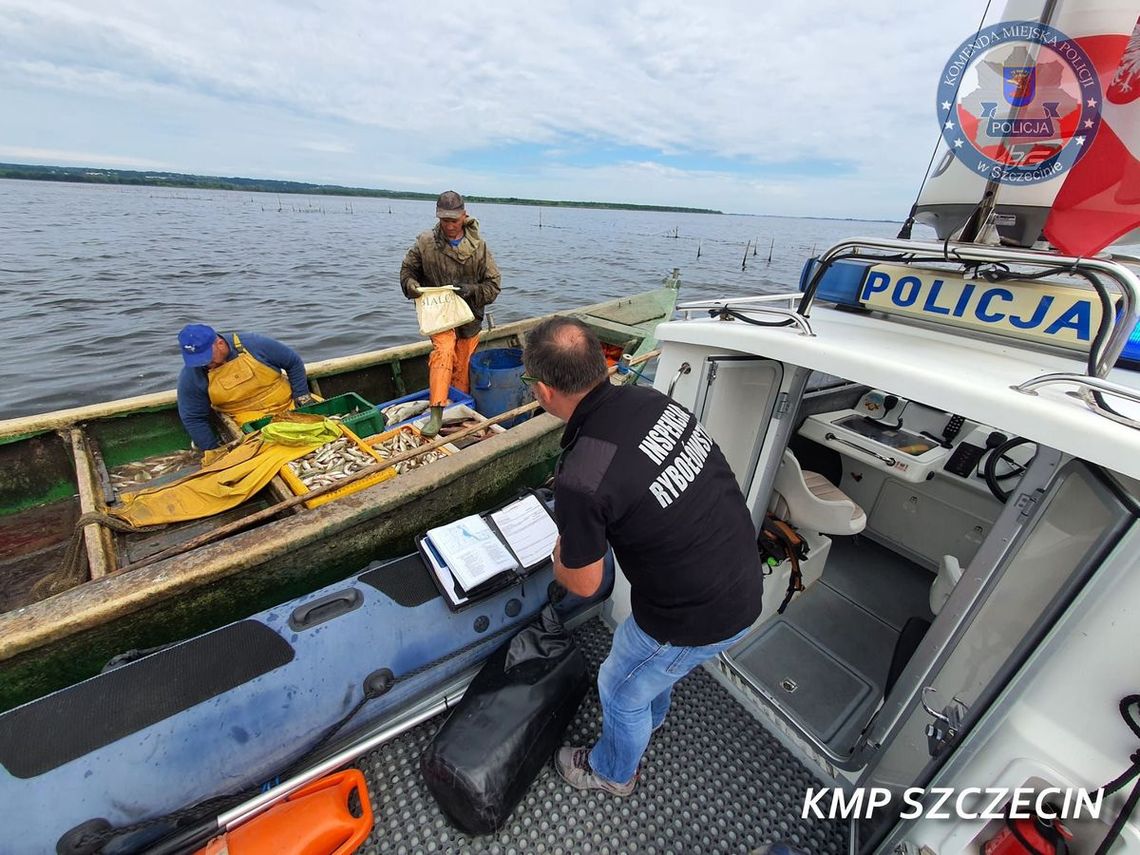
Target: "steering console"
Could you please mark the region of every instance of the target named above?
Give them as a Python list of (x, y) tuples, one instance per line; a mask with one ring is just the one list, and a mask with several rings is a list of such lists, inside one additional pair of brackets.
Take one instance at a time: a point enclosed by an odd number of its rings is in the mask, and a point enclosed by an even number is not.
[[(999, 483), (1023, 475), (1037, 453), (1035, 441), (1017, 436), (1002, 440), (990, 450), (983, 467), (984, 481), (991, 492), (999, 501), (1006, 503), (1013, 490), (1007, 490)], [(1034, 454), (1024, 465), (1008, 456), (1009, 452), (1015, 448), (1028, 443), (1034, 444)], [(1006, 471), (998, 473), (998, 464), (1003, 461), (1007, 467)]]

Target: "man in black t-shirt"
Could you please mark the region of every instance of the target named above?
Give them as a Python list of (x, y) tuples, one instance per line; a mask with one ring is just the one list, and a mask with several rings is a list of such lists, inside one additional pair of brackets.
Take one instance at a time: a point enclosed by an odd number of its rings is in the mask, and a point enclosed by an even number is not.
[(667, 714), (673, 685), (693, 668), (739, 641), (761, 612), (762, 576), (754, 523), (734, 475), (718, 447), (691, 413), (661, 393), (645, 387), (615, 387), (609, 383), (601, 344), (589, 327), (575, 319), (556, 317), (539, 324), (528, 336), (523, 360), (537, 400), (549, 412), (567, 422), (555, 484), (555, 515), (560, 533), (553, 556), (556, 579), (576, 595), (589, 596), (601, 585), (608, 542), (630, 583), (633, 615), (617, 628), (609, 656), (601, 666), (598, 679), (603, 718), (602, 736), (592, 748), (562, 748), (556, 756), (557, 771), (574, 787), (627, 795), (635, 788), (638, 764), (652, 734)]

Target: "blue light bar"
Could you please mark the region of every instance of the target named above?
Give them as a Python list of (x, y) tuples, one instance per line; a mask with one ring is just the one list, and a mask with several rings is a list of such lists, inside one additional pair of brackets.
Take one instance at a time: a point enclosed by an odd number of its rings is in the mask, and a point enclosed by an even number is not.
[(1117, 364), (1120, 367), (1128, 368), (1134, 370), (1140, 370), (1140, 323), (1134, 329), (1125, 345), (1120, 358)]
[[(826, 271), (816, 291), (815, 299), (852, 307), (862, 307), (859, 294), (872, 262), (866, 261), (844, 259), (833, 262)], [(820, 263), (818, 258), (811, 258), (805, 264), (801, 273), (799, 288), (801, 292), (805, 291), (812, 276)]]
[[(832, 263), (823, 275), (815, 292), (816, 300), (844, 307), (885, 311), (894, 307), (867, 304), (861, 297), (870, 271), (875, 262), (853, 259), (842, 259)], [(1140, 323), (1130, 336), (1117, 364), (1121, 368), (1140, 371)], [(804, 264), (799, 281), (799, 291), (804, 292), (820, 264), (819, 258), (811, 258)], [(941, 314), (947, 314), (946, 308), (934, 307)], [(870, 291), (879, 291), (876, 287)]]

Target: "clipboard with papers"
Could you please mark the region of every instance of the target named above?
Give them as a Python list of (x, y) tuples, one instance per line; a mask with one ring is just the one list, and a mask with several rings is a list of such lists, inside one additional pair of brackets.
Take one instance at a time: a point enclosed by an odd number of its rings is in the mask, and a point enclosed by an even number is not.
[(429, 530), (416, 538), (417, 547), (436, 585), (452, 610), (459, 610), (489, 595), (519, 582), (549, 561), (557, 538), (557, 526), (547, 506), (535, 492), (530, 492), (489, 512), (469, 516)]

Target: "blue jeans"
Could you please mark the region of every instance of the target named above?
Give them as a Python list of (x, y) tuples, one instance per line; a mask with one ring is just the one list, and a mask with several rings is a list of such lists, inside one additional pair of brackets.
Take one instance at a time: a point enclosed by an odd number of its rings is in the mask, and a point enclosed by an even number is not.
[(697, 647), (676, 646), (659, 642), (647, 634), (629, 616), (616, 630), (609, 655), (599, 668), (598, 685), (603, 717), (602, 735), (589, 754), (590, 765), (595, 774), (620, 785), (632, 779), (653, 731), (663, 723), (669, 708), (673, 685), (694, 668), (735, 644), (748, 633), (750, 627), (724, 641)]

